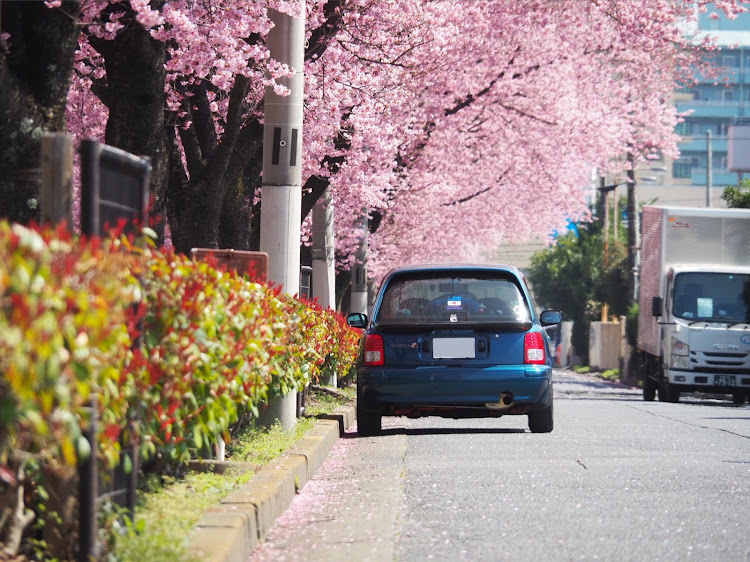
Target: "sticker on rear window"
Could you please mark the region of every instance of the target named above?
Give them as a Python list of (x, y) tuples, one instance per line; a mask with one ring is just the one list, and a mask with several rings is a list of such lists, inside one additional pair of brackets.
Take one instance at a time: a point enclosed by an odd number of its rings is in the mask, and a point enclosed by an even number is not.
[(450, 310), (462, 310), (462, 300), (461, 296), (451, 296), (447, 301), (447, 308)]

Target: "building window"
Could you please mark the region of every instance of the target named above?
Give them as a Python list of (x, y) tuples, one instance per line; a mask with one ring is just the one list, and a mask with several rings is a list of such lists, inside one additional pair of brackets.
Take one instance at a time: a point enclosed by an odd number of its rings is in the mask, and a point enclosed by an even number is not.
[(735, 55), (723, 55), (722, 58), (722, 65), (728, 67), (735, 67), (737, 63), (737, 60)]
[(683, 122), (677, 124), (676, 130), (677, 134), (681, 136), (691, 136), (693, 129), (693, 122)]
[(691, 167), (689, 163), (681, 161), (677, 161), (673, 163), (673, 176), (676, 178), (691, 178)]
[(734, 101), (734, 93), (733, 89), (727, 89), (722, 92), (722, 99), (725, 101)]
[(699, 89), (693, 89), (692, 92), (693, 100), (701, 100), (702, 98), (701, 90)]

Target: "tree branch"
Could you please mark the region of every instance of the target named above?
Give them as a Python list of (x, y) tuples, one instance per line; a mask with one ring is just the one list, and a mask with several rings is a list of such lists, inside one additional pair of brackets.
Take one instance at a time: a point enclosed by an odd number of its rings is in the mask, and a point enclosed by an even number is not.
[(230, 162), (241, 128), (245, 96), (250, 82), (250, 78), (237, 73), (231, 92), (225, 128), (220, 143), (210, 164), (209, 177), (209, 185), (221, 185)]
[(319, 58), (323, 55), (331, 39), (340, 31), (343, 19), (344, 9), (348, 0), (329, 0), (323, 7), (323, 12), (326, 17), (326, 19), (321, 26), (313, 30), (309, 39), (304, 57), (305, 60), (311, 60)]
[(191, 178), (198, 178), (203, 171), (203, 167), (205, 163), (200, 148), (200, 144), (198, 140), (195, 124), (191, 124), (187, 129), (178, 125), (179, 133), (186, 160), (189, 173)]
[(217, 143), (217, 137), (210, 105), (207, 94), (206, 81), (202, 81), (193, 88), (193, 96), (187, 99), (192, 100), (191, 111), (201, 152), (204, 158), (211, 158), (216, 147)]
[(502, 173), (496, 182), (491, 185), (476, 192), (470, 195), (448, 203), (444, 203), (441, 205), (446, 207), (464, 203), (473, 199), (489, 191), (495, 187), (500, 184), (504, 176), (508, 173), (510, 169), (509, 169)]

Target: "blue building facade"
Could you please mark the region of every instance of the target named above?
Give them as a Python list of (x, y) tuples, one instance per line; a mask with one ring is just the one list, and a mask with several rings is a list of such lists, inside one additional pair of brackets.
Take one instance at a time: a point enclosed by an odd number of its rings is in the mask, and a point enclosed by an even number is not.
[(722, 15), (714, 19), (707, 13), (700, 15), (698, 24), (700, 32), (704, 32), (716, 37), (719, 50), (712, 53), (712, 61), (724, 69), (719, 79), (701, 80), (694, 87), (676, 93), (675, 102), (678, 111), (692, 111), (678, 127), (677, 131), (681, 138), (679, 159), (672, 162), (672, 180), (675, 185), (707, 185), (707, 172), (708, 156), (706, 131), (711, 131), (712, 141), (712, 185), (719, 186), (737, 184), (737, 174), (729, 172), (727, 160), (727, 138), (728, 128), (734, 118), (750, 118), (750, 14), (743, 14), (731, 21)]

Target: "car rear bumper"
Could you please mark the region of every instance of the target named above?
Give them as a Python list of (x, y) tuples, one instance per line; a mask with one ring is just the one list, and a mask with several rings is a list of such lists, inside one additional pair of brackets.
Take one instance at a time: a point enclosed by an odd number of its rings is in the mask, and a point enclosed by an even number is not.
[(432, 367), (401, 369), (397, 368), (359, 369), (358, 374), (358, 393), (359, 407), (368, 412), (386, 415), (404, 415), (416, 417), (423, 415), (434, 415), (450, 417), (491, 417), (509, 414), (520, 414), (549, 406), (552, 396), (551, 368), (544, 366), (501, 366), (476, 368), (456, 367)]

